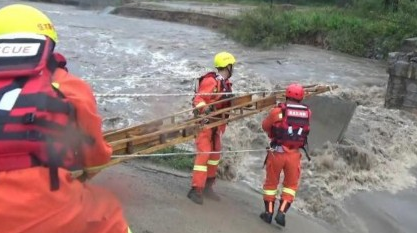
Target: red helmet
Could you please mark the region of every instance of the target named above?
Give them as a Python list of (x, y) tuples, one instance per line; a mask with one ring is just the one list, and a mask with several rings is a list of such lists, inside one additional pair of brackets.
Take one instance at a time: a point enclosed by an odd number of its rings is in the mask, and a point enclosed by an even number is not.
[(304, 96), (304, 89), (301, 85), (297, 84), (290, 84), (286, 89), (286, 96), (287, 98), (291, 98), (299, 101), (303, 100)]

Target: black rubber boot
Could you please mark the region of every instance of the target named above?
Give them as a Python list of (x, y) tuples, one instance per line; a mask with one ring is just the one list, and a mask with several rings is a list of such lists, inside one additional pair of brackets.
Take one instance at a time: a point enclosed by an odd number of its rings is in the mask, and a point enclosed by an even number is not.
[(285, 227), (285, 213), (280, 211), (279, 210), (276, 216), (275, 215), (275, 220), (277, 224), (283, 227)]
[(203, 192), (204, 196), (212, 200), (216, 201), (220, 201), (221, 199), (219, 195), (215, 192), (214, 193), (213, 187), (215, 180), (215, 178), (207, 178), (205, 187)]
[(260, 218), (265, 222), (269, 224), (271, 224), (273, 215), (273, 213), (264, 212), (260, 214)]
[(194, 187), (192, 187), (192, 189), (188, 192), (187, 197), (193, 201), (194, 203), (202, 205), (203, 203), (203, 201), (202, 190), (198, 188)]
[(265, 212), (264, 212), (260, 214), (260, 218), (265, 222), (270, 224), (272, 222), (272, 218), (274, 213), (274, 208), (275, 202), (268, 201), (264, 201), (265, 207)]
[(286, 211), (287, 212), (291, 205), (291, 203), (287, 201), (280, 200), (280, 203), (277, 214), (275, 217), (275, 220), (277, 224), (283, 227), (285, 227), (286, 223), (285, 218)]

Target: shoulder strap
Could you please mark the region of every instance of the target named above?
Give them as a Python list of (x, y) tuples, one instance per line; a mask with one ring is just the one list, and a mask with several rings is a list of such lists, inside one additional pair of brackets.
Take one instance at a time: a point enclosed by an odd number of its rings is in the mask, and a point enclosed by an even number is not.
[(281, 108), (281, 112), (284, 118), (286, 116), (286, 112), (287, 106), (285, 102), (284, 103), (280, 103), (279, 102), (278, 107)]
[(215, 72), (209, 72), (204, 75), (199, 77), (195, 82), (194, 91), (196, 94), (199, 90), (199, 88), (202, 82), (205, 78), (209, 78), (210, 77), (215, 79), (217, 75), (216, 74)]
[(1, 117), (8, 116), (10, 111), (16, 103), (18, 101), (21, 90), (28, 80), (30, 78), (26, 77), (21, 77), (23, 78), (17, 78), (12, 81), (8, 86), (3, 87), (0, 91), (0, 115)]
[(47, 64), (47, 68), (50, 72), (53, 75), (55, 71), (58, 67), (59, 63), (58, 62), (53, 54), (51, 54), (48, 59)]
[(217, 75), (215, 72), (210, 72), (200, 77), (200, 81), (201, 81), (205, 78), (206, 78), (210, 77), (215, 79)]
[(286, 109), (286, 103), (278, 103), (278, 107), (282, 109)]

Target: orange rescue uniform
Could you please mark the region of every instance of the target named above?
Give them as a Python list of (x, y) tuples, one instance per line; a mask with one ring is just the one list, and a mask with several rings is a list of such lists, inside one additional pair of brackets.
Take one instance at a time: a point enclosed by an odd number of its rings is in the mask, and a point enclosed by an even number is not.
[[(265, 167), (266, 167), (266, 179), (263, 188), (263, 197), (265, 201), (275, 202), (278, 191), (277, 187), (279, 183), (281, 171), (284, 170), (284, 176), (283, 187), (281, 197), (282, 204), (281, 207), (286, 209), (286, 203), (292, 203), (298, 188), (301, 170), (301, 154), (298, 149), (291, 149), (285, 146), (282, 146), (283, 152), (272, 151), (268, 151)], [(283, 116), (282, 110), (280, 107), (276, 107), (271, 110), (269, 114), (262, 123), (262, 128), (272, 140), (272, 128), (273, 124), (282, 120)], [(285, 212), (284, 209), (279, 211)], [(273, 212), (273, 209), (268, 212)]]
[[(67, 170), (60, 168), (59, 173), (60, 188), (54, 192), (50, 191), (49, 168), (45, 167), (32, 167), (24, 169), (0, 172), (0, 232), (15, 233), (37, 233), (42, 232), (55, 233), (67, 232), (88, 233), (128, 233), (128, 226), (124, 218), (120, 204), (112, 194), (104, 189), (87, 184), (72, 178)], [(59, 67), (54, 74), (54, 84), (76, 108), (76, 117), (79, 128), (95, 139), (94, 145), (83, 147), (84, 157), (82, 162), (84, 167), (102, 165), (108, 162), (112, 153), (112, 149), (104, 140), (101, 129), (101, 118), (98, 113), (94, 96), (88, 84)]]
[[(215, 128), (202, 130), (197, 136), (195, 141), (197, 153), (194, 164), (192, 182), (192, 187), (200, 188), (204, 188), (206, 183), (207, 178), (215, 178), (216, 176), (217, 168), (221, 157), (220, 152), (222, 149), (221, 138), (224, 133), (226, 128), (226, 123)], [(199, 85), (198, 94), (209, 93), (216, 93), (231, 92), (231, 82), (227, 80), (223, 80), (221, 76), (214, 73), (208, 73), (205, 78), (204, 77)], [(196, 95), (193, 102), (194, 107), (212, 103), (220, 100), (224, 96), (220, 95)], [(230, 102), (225, 102), (216, 105), (214, 109), (218, 110), (230, 106)], [(204, 115), (204, 107), (200, 110)], [(203, 152), (219, 152), (209, 154)]]

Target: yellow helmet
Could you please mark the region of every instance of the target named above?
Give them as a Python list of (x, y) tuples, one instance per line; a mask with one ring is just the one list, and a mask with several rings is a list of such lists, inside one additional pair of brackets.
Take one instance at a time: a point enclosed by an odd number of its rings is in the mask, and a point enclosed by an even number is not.
[(57, 33), (52, 23), (48, 17), (36, 8), (27, 5), (19, 4), (14, 4), (7, 6), (0, 9), (0, 35), (8, 34), (13, 33), (33, 33), (43, 35), (48, 37), (56, 43), (58, 42), (58, 38)]
[(214, 66), (217, 68), (223, 68), (228, 66), (229, 65), (234, 65), (234, 64), (236, 61), (233, 55), (227, 52), (221, 52), (217, 54), (216, 54), (214, 58)]

